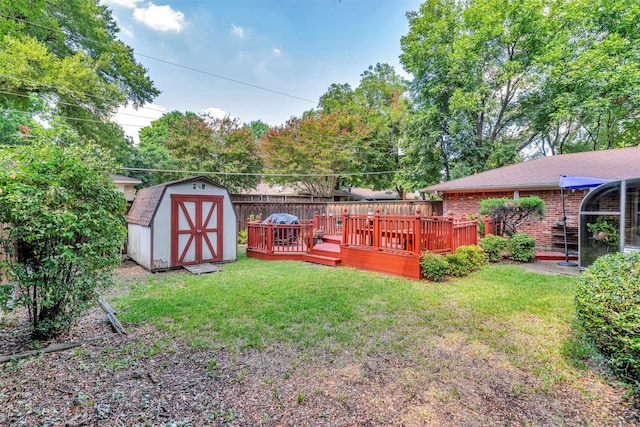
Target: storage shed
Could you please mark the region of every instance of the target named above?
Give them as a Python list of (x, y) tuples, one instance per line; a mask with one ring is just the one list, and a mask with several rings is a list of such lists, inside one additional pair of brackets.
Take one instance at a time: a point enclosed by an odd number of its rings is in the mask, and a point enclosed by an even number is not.
[(209, 262), (215, 263), (237, 261), (237, 225), (236, 216), (228, 190), (207, 177), (201, 176), (169, 182), (139, 190), (136, 198), (127, 216), (128, 226), (128, 240), (127, 251), (129, 257), (148, 270), (155, 271)]

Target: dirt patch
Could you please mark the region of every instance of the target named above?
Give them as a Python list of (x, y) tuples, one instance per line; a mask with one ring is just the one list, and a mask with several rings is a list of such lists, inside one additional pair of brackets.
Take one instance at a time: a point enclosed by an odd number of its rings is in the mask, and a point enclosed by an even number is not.
[[(462, 334), (434, 335), (424, 347), (410, 354), (384, 353), (362, 354), (356, 349), (345, 350), (327, 343), (312, 351), (279, 345), (239, 354), (223, 350), (193, 349), (181, 340), (146, 325), (126, 325), (131, 333), (119, 336), (112, 333), (100, 308), (88, 311), (73, 329), (58, 342), (107, 335), (105, 339), (73, 349), (7, 363), (0, 366), (0, 426), (41, 426), (195, 426), (214, 425), (247, 426), (488, 425), (637, 425), (640, 421), (639, 407), (623, 400), (623, 391), (588, 371), (579, 376), (542, 378), (512, 364), (508, 356), (466, 341)], [(2, 320), (5, 327), (0, 336), (0, 354), (32, 347), (21, 313), (17, 311)], [(119, 271), (123, 281), (135, 280), (151, 275), (129, 264)]]

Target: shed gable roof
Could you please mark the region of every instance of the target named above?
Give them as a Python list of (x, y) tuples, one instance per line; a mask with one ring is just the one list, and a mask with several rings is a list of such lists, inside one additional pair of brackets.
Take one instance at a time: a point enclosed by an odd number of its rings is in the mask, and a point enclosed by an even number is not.
[(559, 188), (559, 175), (568, 175), (615, 179), (628, 179), (640, 176), (640, 147), (626, 148), (585, 152), (542, 157), (528, 161), (483, 172), (473, 175), (430, 186), (419, 190), (423, 192), (432, 192), (437, 191), (452, 192), (499, 191), (521, 189), (554, 189)]
[(131, 207), (127, 216), (127, 222), (149, 227), (167, 188), (174, 185), (196, 181), (203, 180), (210, 184), (219, 188), (227, 189), (206, 176), (197, 176), (169, 182), (146, 188), (139, 190), (136, 198)]

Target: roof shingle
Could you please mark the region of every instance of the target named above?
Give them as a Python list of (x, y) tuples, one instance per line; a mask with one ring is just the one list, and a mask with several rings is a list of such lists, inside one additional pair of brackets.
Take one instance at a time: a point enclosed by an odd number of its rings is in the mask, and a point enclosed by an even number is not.
[(559, 188), (559, 175), (566, 175), (614, 179), (626, 179), (640, 177), (640, 147), (626, 148), (576, 153), (542, 157), (528, 161), (483, 172), (473, 175), (430, 186), (419, 190), (423, 192), (433, 192), (438, 191), (449, 192), (496, 191), (519, 189), (554, 189)]

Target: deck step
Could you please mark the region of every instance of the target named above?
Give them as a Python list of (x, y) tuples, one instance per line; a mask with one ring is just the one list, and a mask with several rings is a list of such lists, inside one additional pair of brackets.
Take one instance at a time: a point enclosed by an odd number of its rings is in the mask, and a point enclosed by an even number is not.
[(340, 235), (324, 235), (322, 238), (323, 242), (326, 243), (332, 244), (339, 245), (341, 244), (342, 236)]
[(325, 256), (313, 254), (303, 254), (302, 259), (308, 262), (319, 264), (330, 266), (337, 266), (341, 263), (341, 259), (335, 257)]

